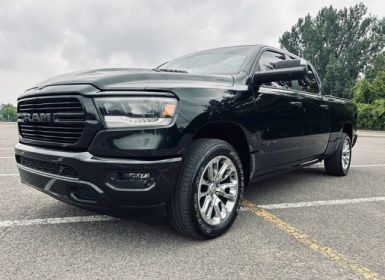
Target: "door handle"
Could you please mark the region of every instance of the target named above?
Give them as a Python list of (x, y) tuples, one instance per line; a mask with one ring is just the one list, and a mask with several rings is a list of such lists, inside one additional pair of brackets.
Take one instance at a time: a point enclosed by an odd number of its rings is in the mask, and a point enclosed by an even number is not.
[(327, 110), (329, 107), (328, 105), (324, 104), (323, 104), (319, 106), (321, 109)]
[(294, 106), (298, 108), (302, 108), (303, 107), (303, 103), (301, 102), (295, 101), (291, 101), (288, 103), (292, 106)]

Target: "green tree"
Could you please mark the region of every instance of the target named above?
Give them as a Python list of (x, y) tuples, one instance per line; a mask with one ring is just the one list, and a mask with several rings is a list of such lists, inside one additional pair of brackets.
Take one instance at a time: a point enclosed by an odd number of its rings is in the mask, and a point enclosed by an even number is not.
[(378, 72), (383, 71), (385, 71), (385, 52), (381, 52), (383, 53), (378, 54), (375, 59), (372, 65), (369, 66), (367, 71), (365, 74), (365, 78), (370, 79), (368, 80), (373, 80)]
[(375, 55), (383, 49), (385, 45), (385, 18), (379, 19), (373, 16), (367, 14), (367, 9), (365, 5), (361, 3), (351, 7), (338, 10), (331, 6), (322, 8), (315, 17), (310, 16), (309, 14), (302, 18), (288, 31), (283, 34), (279, 40), (281, 47), (310, 61), (316, 69), (322, 82), (324, 91), (328, 94), (347, 98), (351, 98), (352, 94), (352, 88), (360, 73), (364, 73), (372, 65)]
[(11, 104), (2, 104), (0, 113), (1, 111), (2, 120), (7, 121), (16, 121), (17, 119), (17, 111), (15, 106)]
[(372, 66), (367, 73), (365, 79), (357, 81), (353, 89), (353, 100), (358, 109), (358, 125), (360, 128), (377, 129), (385, 130), (385, 65), (384, 61), (385, 53), (381, 53), (376, 58)]

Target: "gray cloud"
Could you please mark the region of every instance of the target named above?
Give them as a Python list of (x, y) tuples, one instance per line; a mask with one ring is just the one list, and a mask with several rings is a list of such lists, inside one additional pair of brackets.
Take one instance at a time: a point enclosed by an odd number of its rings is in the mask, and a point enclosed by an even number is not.
[[(177, 0), (119, 0), (101, 1), (91, 0), (87, 1), (71, 0), (56, 1), (48, 0), (0, 0), (0, 102), (15, 102), (17, 95), (30, 86), (39, 81), (53, 75), (75, 70), (103, 67), (153, 67), (169, 59), (192, 51), (221, 46), (262, 43), (278, 46), (278, 39), (281, 34), (307, 13), (315, 14), (320, 7), (332, 4), (337, 7), (353, 5), (357, 1), (320, 1), (316, 2), (303, 0), (287, 1), (224, 0), (220, 1), (206, 0), (185, 1)], [(385, 13), (382, 0), (365, 1), (372, 13)]]

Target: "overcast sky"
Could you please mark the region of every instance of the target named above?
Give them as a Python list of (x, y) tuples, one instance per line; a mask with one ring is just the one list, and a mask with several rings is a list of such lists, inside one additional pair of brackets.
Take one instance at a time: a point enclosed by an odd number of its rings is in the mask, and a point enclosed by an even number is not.
[[(153, 67), (165, 61), (192, 51), (224, 46), (261, 43), (278, 46), (279, 36), (297, 22), (298, 18), (308, 14), (315, 15), (320, 8), (332, 4), (338, 8), (353, 5), (358, 1), (347, 0), (343, 1), (305, 0), (278, 1), (268, 0), (188, 0), (106, 0), (102, 1), (82, 0), (0, 0), (0, 103), (16, 103), (17, 96), (30, 86), (51, 76), (71, 71), (104, 67)], [(371, 14), (385, 16), (385, 0), (364, 1)]]

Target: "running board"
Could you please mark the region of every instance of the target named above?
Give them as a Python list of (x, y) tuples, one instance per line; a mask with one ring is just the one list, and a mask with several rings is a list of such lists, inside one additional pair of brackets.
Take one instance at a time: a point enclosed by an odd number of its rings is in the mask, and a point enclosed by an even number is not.
[(286, 173), (303, 168), (304, 167), (318, 163), (322, 161), (322, 159), (314, 159), (310, 161), (309, 161), (290, 167), (285, 168), (270, 172), (258, 175), (257, 176), (252, 178), (249, 182), (249, 185), (258, 181), (264, 180), (264, 179), (275, 176), (277, 175)]
[(322, 159), (317, 159), (313, 160), (299, 164), (298, 167), (304, 167), (318, 163), (322, 161)]

